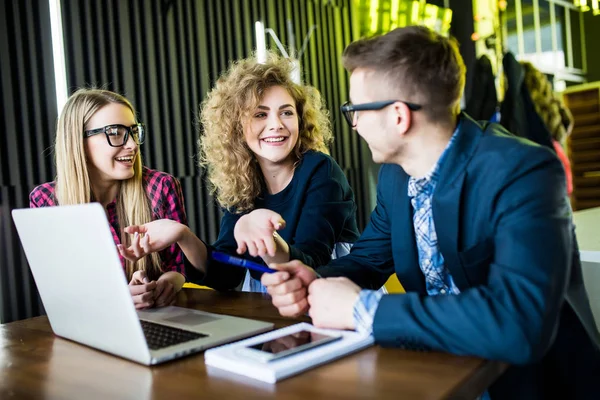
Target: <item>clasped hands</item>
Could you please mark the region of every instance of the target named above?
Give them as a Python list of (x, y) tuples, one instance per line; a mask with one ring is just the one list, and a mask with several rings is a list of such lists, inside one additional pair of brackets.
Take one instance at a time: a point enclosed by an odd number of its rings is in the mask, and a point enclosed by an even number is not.
[(129, 283), (130, 292), (136, 309), (144, 309), (154, 307), (161, 307), (175, 304), (176, 292), (172, 283), (166, 279), (160, 279), (157, 281), (150, 281), (147, 277), (145, 271), (139, 270), (133, 273), (131, 281)]
[(282, 316), (297, 317), (308, 313), (312, 320), (314, 326), (322, 328), (342, 329), (355, 330), (353, 313), (354, 305), (358, 299), (361, 288), (347, 278), (342, 277), (318, 279), (315, 271), (298, 260), (294, 260), (286, 263), (268, 265), (279, 272), (262, 275), (261, 282), (266, 287), (268, 292), (272, 297), (273, 304), (278, 310)]

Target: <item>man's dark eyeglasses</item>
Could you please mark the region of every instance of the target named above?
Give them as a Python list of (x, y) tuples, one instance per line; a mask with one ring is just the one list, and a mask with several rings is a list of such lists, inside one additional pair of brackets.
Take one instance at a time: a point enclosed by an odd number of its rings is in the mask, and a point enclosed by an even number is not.
[(359, 111), (380, 110), (397, 102), (404, 103), (411, 111), (415, 111), (420, 110), (423, 106), (416, 104), (407, 102), (399, 100), (389, 100), (387, 101), (382, 101), (366, 103), (358, 104), (352, 104), (348, 101), (341, 106), (341, 111), (351, 128), (355, 127), (354, 121), (355, 113)]
[(86, 131), (84, 133), (84, 138), (92, 136), (97, 134), (104, 133), (110, 146), (115, 147), (121, 147), (126, 144), (130, 135), (131, 135), (134, 141), (139, 145), (143, 143), (145, 139), (145, 126), (142, 122), (129, 127), (118, 124), (108, 125), (104, 127)]

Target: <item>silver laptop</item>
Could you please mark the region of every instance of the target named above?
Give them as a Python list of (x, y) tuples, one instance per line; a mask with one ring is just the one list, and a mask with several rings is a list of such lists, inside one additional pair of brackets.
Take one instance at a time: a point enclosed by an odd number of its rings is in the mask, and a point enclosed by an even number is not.
[(57, 335), (142, 364), (152, 365), (256, 334), (272, 329), (274, 324), (230, 316), (214, 314), (173, 306), (136, 312), (103, 207), (98, 202), (82, 205), (13, 210), (12, 215), (22, 244), (53, 331)]

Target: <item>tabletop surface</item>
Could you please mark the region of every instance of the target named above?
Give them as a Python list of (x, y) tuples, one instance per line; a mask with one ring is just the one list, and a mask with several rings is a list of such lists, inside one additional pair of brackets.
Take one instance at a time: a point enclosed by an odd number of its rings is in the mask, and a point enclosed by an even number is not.
[[(205, 366), (202, 352), (154, 367), (143, 366), (78, 344), (55, 336), (52, 332), (47, 318), (44, 316), (0, 325), (0, 398), (85, 399), (145, 399), (201, 397), (216, 398), (277, 398), (292, 399), (371, 398), (375, 399), (396, 398), (419, 399), (474, 398), (499, 377), (506, 368), (506, 364), (469, 357), (461, 357), (435, 352), (415, 352), (374, 346), (272, 385)], [(273, 322), (277, 328), (300, 322), (310, 322), (308, 318), (290, 319), (280, 317), (266, 294), (233, 292), (225, 293), (199, 289), (183, 289), (178, 296), (176, 306)]]

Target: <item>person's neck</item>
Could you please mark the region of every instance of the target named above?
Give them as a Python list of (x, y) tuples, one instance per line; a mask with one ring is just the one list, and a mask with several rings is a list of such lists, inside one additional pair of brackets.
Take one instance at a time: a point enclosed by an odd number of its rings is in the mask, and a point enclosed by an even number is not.
[(424, 126), (421, 132), (414, 132), (412, 140), (408, 145), (405, 152), (402, 153), (402, 158), (398, 163), (405, 171), (409, 175), (415, 178), (419, 178), (423, 177), (429, 173), (440, 158), (447, 146), (455, 130), (455, 126), (451, 124), (445, 125), (434, 125)]
[(120, 188), (121, 182), (117, 181), (108, 182), (100, 181), (91, 182), (91, 187), (94, 194), (95, 200), (102, 204), (103, 207), (106, 208), (108, 204), (115, 200)]
[(259, 164), (264, 178), (267, 190), (269, 194), (275, 194), (280, 192), (286, 188), (293, 178), (295, 166), (294, 165), (294, 160), (289, 159), (284, 162), (279, 164), (267, 163), (263, 162)]

